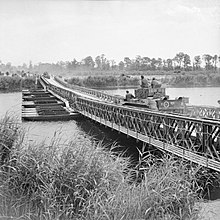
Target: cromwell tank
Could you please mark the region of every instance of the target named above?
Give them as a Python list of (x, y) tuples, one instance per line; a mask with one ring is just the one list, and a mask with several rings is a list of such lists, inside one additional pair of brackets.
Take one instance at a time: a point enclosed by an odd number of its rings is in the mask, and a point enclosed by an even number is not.
[(166, 93), (166, 89), (161, 87), (159, 88), (139, 88), (135, 90), (135, 99), (133, 99), (128, 102), (124, 102), (123, 105), (133, 107), (140, 108), (144, 108), (149, 110), (162, 111), (172, 113), (177, 113), (184, 114), (186, 110), (186, 105), (189, 101), (189, 99), (185, 97), (181, 97), (174, 99), (169, 99), (169, 97)]

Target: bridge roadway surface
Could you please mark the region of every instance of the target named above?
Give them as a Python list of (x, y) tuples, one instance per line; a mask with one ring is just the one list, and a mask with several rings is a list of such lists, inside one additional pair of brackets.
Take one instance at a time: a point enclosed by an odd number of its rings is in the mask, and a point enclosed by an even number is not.
[(76, 90), (71, 89), (67, 88), (59, 83), (52, 77), (49, 78), (51, 79), (46, 79), (46, 80), (48, 83), (53, 85), (67, 90), (71, 92), (73, 92), (77, 95), (82, 97), (94, 100), (100, 100), (98, 101), (103, 100), (99, 98), (91, 95), (86, 95), (88, 94), (81, 93)]
[[(46, 79), (42, 77), (40, 83), (46, 88), (63, 99), (68, 101), (70, 106), (83, 115), (101, 124), (144, 142), (145, 143), (152, 145), (163, 151), (166, 151), (200, 165), (220, 172), (220, 121), (215, 119), (208, 119), (187, 117), (182, 115), (167, 114), (162, 112), (125, 107), (120, 104), (117, 104), (117, 98), (108, 97), (104, 100), (98, 97), (101, 91), (97, 91), (97, 97), (95, 92), (83, 87), (67, 88), (71, 86), (64, 82), (54, 78)], [(91, 95), (87, 93), (93, 93)]]

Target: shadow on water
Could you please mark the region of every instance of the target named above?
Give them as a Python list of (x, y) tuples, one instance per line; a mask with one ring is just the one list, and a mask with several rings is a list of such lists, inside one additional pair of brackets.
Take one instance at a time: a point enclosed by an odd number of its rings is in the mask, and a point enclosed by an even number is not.
[[(138, 148), (141, 152), (144, 146), (143, 142), (137, 140), (124, 134), (102, 125), (88, 119), (83, 119), (85, 120), (78, 121), (77, 124), (84, 132), (92, 136), (94, 139), (98, 141), (102, 141), (105, 147), (106, 146), (109, 150), (113, 144), (114, 147), (115, 145), (114, 151), (119, 154), (121, 154), (125, 157), (129, 157), (131, 161), (134, 166), (138, 163), (139, 157), (139, 153)], [(150, 146), (146, 145), (144, 149), (147, 151), (145, 152), (150, 152), (155, 155), (161, 155), (161, 151), (158, 150)]]

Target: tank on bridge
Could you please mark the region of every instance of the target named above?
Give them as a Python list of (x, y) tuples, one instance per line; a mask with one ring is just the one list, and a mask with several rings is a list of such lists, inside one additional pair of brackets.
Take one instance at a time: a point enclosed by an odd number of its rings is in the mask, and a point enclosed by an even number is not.
[(135, 98), (133, 101), (132, 99), (130, 103), (125, 103), (125, 105), (133, 106), (136, 107), (147, 108), (149, 109), (163, 111), (175, 113), (181, 113), (181, 114), (185, 113), (186, 105), (189, 101), (190, 100), (186, 97), (180, 97), (176, 99), (169, 99), (169, 97), (166, 93), (166, 89), (162, 87), (158, 88), (154, 88), (148, 87), (150, 88), (139, 88), (135, 90)]

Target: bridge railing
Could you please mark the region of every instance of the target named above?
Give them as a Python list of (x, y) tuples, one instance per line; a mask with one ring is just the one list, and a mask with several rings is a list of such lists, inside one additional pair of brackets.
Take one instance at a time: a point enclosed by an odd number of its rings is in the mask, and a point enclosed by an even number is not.
[(48, 89), (47, 88), (50, 84), (43, 78), (45, 77), (40, 76), (38, 79), (40, 84), (42, 85), (44, 89)]
[[(216, 119), (220, 120), (220, 108), (218, 107), (207, 106), (203, 106), (187, 105), (185, 109), (184, 107), (184, 113), (182, 114), (189, 116), (189, 117), (200, 118), (205, 118)], [(116, 104), (121, 102), (122, 100), (123, 102), (123, 97), (113, 96), (100, 91), (79, 86), (73, 85), (71, 85), (65, 82), (61, 79), (57, 77), (55, 77), (55, 80), (62, 85), (68, 88), (73, 89), (82, 93), (94, 96), (101, 99), (105, 101), (116, 103)], [(46, 84), (47, 86), (47, 81)]]
[(99, 122), (138, 139), (151, 144), (162, 149), (167, 150), (179, 156), (181, 156), (203, 165), (208, 166), (220, 171), (220, 123), (208, 120), (188, 118), (190, 117), (178, 116), (150, 111), (144, 111), (136, 109), (131, 109), (124, 107), (107, 103), (95, 102), (88, 99), (87, 100), (79, 97), (77, 100), (76, 105), (81, 113)]
[(88, 88), (75, 85), (71, 85), (65, 82), (61, 79), (57, 77), (55, 77), (55, 80), (59, 83), (66, 87), (71, 89), (76, 90), (82, 93), (94, 96), (103, 100), (115, 103), (121, 103), (119, 102), (123, 101), (123, 97), (121, 97), (110, 95), (100, 91)]
[(153, 111), (149, 111), (132, 108), (127, 107), (112, 103), (99, 101), (100, 100), (93, 100), (83, 97), (77, 96), (73, 91), (50, 85), (49, 88), (61, 96), (65, 98), (70, 102), (70, 106), (76, 109), (82, 114), (100, 123), (145, 142), (153, 145), (161, 149), (172, 153), (207, 167), (220, 171), (220, 121), (205, 119), (188, 117), (181, 115), (174, 115)]
[(216, 119), (220, 119), (220, 109), (219, 107), (205, 106), (201, 106), (187, 105), (186, 110), (186, 114), (190, 116), (191, 117), (207, 118)]

